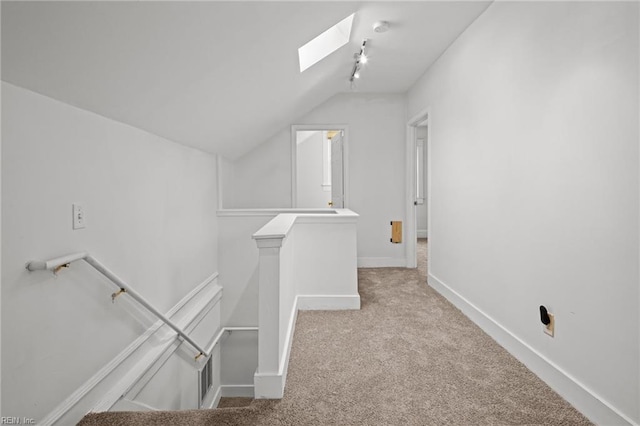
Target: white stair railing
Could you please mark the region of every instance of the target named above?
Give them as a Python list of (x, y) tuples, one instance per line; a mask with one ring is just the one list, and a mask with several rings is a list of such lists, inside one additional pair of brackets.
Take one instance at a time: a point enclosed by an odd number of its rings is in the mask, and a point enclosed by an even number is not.
[(125, 293), (129, 295), (171, 328), (182, 338), (200, 352), (195, 357), (196, 360), (202, 356), (209, 357), (209, 351), (206, 351), (201, 347), (179, 327), (154, 307), (143, 297), (98, 261), (86, 252), (80, 252), (53, 259), (46, 261), (31, 261), (27, 263), (26, 269), (30, 271), (44, 270), (48, 270), (56, 274), (63, 268), (68, 268), (73, 261), (83, 260), (119, 287), (118, 291), (112, 294), (112, 301), (122, 294)]

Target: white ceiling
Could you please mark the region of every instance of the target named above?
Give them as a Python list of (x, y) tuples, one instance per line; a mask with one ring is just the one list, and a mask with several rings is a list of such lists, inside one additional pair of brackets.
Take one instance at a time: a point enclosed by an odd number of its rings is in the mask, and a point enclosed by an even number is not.
[[(336, 2), (246, 2), (53, 2), (2, 2), (2, 80), (125, 123), (189, 146), (234, 158), (248, 151), (337, 93), (352, 90), (348, 81), (356, 52), (364, 38), (368, 38), (370, 59), (355, 90), (362, 92), (405, 92), (466, 27), (489, 6), (490, 1)], [(356, 12), (351, 42), (303, 73), (299, 73), (297, 48), (350, 14)], [(372, 24), (378, 20), (389, 20), (392, 28), (386, 33), (373, 33)]]

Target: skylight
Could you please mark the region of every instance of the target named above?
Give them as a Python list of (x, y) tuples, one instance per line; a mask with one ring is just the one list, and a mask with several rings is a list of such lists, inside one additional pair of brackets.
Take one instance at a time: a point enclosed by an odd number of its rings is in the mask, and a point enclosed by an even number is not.
[(344, 45), (349, 42), (354, 15), (352, 14), (313, 39), (298, 49), (299, 55), (300, 72), (302, 72), (329, 55)]

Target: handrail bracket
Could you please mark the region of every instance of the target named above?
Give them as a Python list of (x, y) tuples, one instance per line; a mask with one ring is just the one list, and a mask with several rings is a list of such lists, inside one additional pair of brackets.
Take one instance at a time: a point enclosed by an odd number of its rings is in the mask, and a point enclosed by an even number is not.
[(124, 288), (120, 288), (120, 290), (116, 292), (115, 292), (111, 295), (112, 303), (115, 303), (115, 299), (123, 293), (125, 293), (128, 291)]
[(57, 275), (60, 270), (64, 268), (68, 268), (70, 267), (70, 263), (65, 263), (67, 264), (64, 264), (57, 266), (53, 269), (53, 274), (56, 275)]

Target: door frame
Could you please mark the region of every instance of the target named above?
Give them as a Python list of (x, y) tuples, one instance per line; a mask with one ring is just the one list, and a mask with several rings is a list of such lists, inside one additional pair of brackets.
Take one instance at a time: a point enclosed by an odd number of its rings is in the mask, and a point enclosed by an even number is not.
[(426, 177), (427, 179), (426, 193), (427, 211), (427, 228), (430, 235), (431, 233), (431, 121), (431, 110), (430, 107), (423, 110), (408, 120), (406, 130), (406, 218), (407, 222), (406, 233), (406, 263), (408, 268), (417, 268), (417, 217), (416, 213), (417, 207), (414, 203), (416, 191), (416, 164), (417, 160), (416, 155), (416, 145), (417, 133), (416, 128), (422, 125), (427, 125), (427, 162), (425, 165), (427, 169)]
[(316, 131), (343, 130), (343, 141), (342, 170), (343, 176), (343, 192), (344, 208), (348, 208), (349, 197), (348, 188), (349, 190), (348, 155), (348, 147), (349, 127), (345, 124), (295, 124), (291, 126), (291, 208), (298, 208), (297, 201), (297, 150), (296, 135), (297, 131)]

